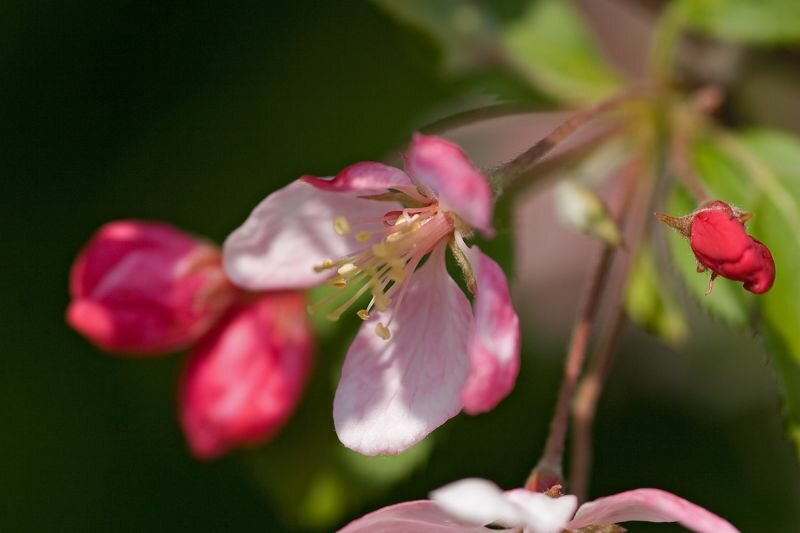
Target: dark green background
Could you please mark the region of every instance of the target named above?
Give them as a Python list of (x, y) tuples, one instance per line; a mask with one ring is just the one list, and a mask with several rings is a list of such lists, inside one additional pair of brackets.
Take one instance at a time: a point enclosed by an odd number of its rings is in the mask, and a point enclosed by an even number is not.
[[(2, 183), (3, 304), (0, 309), (3, 356), (0, 365), (0, 531), (278, 531), (298, 529), (277, 519), (278, 509), (262, 489), (245, 451), (208, 465), (189, 458), (175, 419), (174, 393), (181, 357), (130, 361), (103, 355), (66, 327), (67, 275), (72, 258), (94, 229), (108, 220), (127, 217), (165, 220), (220, 242), (264, 195), (304, 173), (329, 174), (354, 161), (379, 158), (427, 121), (430, 112), (483, 80), (441, 81), (433, 46), (363, 2), (295, 2), (176, 3), (85, 0), (81, 2), (5, 1), (0, 8), (0, 172)], [(769, 363), (755, 341), (742, 333), (731, 339), (718, 327), (696, 318), (693, 328), (697, 341), (682, 353), (669, 352), (641, 336), (628, 337), (600, 413), (594, 496), (641, 486), (659, 486), (706, 505), (748, 531), (800, 531), (800, 471), (782, 434)], [(527, 334), (524, 370), (515, 394), (490, 416), (459, 417), (436, 435), (437, 446), (427, 466), (388, 494), (350, 512), (353, 517), (387, 502), (423, 497), (429, 490), (467, 474), (489, 477), (506, 487), (520, 485), (538, 456), (558, 383), (564, 338), (539, 342), (535, 333)], [(319, 352), (320, 368), (331, 366), (342, 353), (326, 349)], [(670, 526), (633, 525), (632, 531), (670, 531)], [(332, 432), (328, 416), (315, 422)], [(296, 454), (315, 454), (313, 442)], [(330, 381), (325, 375), (314, 382), (324, 388)]]

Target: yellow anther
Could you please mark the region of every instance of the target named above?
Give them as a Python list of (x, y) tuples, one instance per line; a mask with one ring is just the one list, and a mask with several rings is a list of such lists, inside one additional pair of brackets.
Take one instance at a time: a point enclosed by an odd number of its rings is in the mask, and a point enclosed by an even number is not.
[(341, 216), (336, 216), (334, 219), (334, 229), (337, 234), (341, 236), (347, 235), (351, 232), (351, 228), (349, 222), (345, 217)]
[(369, 240), (372, 236), (372, 233), (368, 231), (362, 231), (357, 233), (355, 237), (358, 242), (365, 242)]
[(332, 285), (336, 288), (342, 288), (346, 287), (347, 283), (346, 279), (340, 278), (336, 278), (332, 283)]
[(326, 259), (319, 265), (314, 266), (314, 270), (317, 272), (320, 272), (331, 268), (335, 265), (332, 259)]
[(356, 312), (357, 316), (363, 320), (367, 320), (369, 318), (369, 314), (367, 310), (365, 309), (361, 309)]
[(360, 270), (352, 263), (346, 263), (340, 267), (337, 271), (338, 274), (344, 278), (349, 278), (356, 274)]
[(383, 324), (384, 323), (379, 322), (375, 327), (375, 331), (378, 336), (384, 340), (389, 340), (391, 336), (391, 333), (388, 327)]

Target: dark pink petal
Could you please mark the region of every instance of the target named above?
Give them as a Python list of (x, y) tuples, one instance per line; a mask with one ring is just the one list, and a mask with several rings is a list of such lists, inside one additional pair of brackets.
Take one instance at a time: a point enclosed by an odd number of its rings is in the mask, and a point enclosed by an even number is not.
[(377, 313), (363, 324), (347, 354), (334, 401), (334, 420), (338, 436), (345, 446), (367, 455), (398, 453), (415, 444), (462, 409), (459, 393), (468, 372), (467, 333), (472, 318), (469, 302), (445, 269), (443, 244), (432, 252), (427, 262), (408, 278), (405, 297), (396, 309), (389, 340), (380, 339), (375, 332), (376, 323), (387, 319)]
[(188, 345), (206, 332), (237, 296), (237, 292), (227, 280), (222, 270), (219, 250), (214, 246), (165, 224), (129, 220), (109, 223), (98, 230), (76, 259), (70, 274), (70, 290), (73, 300), (67, 311), (67, 322), (102, 348), (113, 351), (148, 354), (168, 352)]
[(492, 191), (486, 178), (470, 161), (467, 156), (459, 146), (447, 140), (438, 137), (416, 134), (405, 156), (407, 170), (413, 179), (436, 196), (443, 207), (454, 212), (468, 224), (476, 228), (489, 237), (494, 233), (492, 226), (493, 204)]
[(637, 489), (598, 499), (584, 504), (578, 510), (574, 518), (568, 525), (571, 530), (591, 525), (603, 525), (633, 521), (662, 522), (677, 522), (688, 529), (700, 533), (738, 533), (737, 529), (725, 520), (694, 504), (673, 494), (657, 489)]
[(236, 285), (253, 290), (274, 290), (307, 288), (319, 284), (330, 276), (330, 272), (315, 272), (314, 267), (326, 259), (338, 259), (364, 247), (365, 243), (357, 242), (353, 235), (341, 236), (334, 231), (334, 217), (345, 216), (356, 230), (383, 231), (383, 214), (403, 208), (398, 203), (368, 200), (349, 195), (322, 190), (300, 179), (271, 194), (256, 207), (245, 222), (226, 239), (224, 246), (224, 262), (226, 273)]
[(474, 320), (471, 328), (469, 341), (470, 371), (461, 393), (464, 409), (467, 413), (474, 414), (491, 410), (512, 390), (519, 370), (520, 358), (520, 339), (519, 320), (512, 304), (506, 277), (499, 265), (474, 246), (467, 252), (476, 280), (476, 291), (474, 303)]
[(304, 298), (298, 293), (272, 293), (236, 308), (193, 350), (182, 377), (180, 396), (180, 412), (182, 425), (192, 451), (198, 458), (214, 458), (236, 445), (257, 443), (273, 437), (292, 414), (301, 396), (312, 362), (312, 339), (307, 321)]
[(338, 532), (341, 533), (488, 533), (492, 530), (479, 526), (471, 525), (456, 519), (447, 514), (435, 503), (426, 500), (405, 502), (380, 509), (352, 522)]
[(302, 179), (320, 189), (325, 191), (345, 193), (353, 193), (364, 196), (369, 195), (375, 195), (385, 193), (389, 189), (405, 188), (413, 185), (408, 176), (402, 170), (381, 163), (371, 162), (360, 162), (345, 168), (332, 179), (320, 178), (305, 175)]

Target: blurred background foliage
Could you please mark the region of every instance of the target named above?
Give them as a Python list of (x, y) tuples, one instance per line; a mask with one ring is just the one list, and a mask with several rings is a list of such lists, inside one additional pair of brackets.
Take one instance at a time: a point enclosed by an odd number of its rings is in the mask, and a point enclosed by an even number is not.
[[(314, 380), (296, 416), (274, 442), (206, 464), (189, 457), (175, 418), (175, 387), (181, 355), (144, 361), (104, 356), (64, 325), (70, 261), (95, 228), (109, 220), (128, 217), (163, 220), (220, 242), (263, 196), (303, 174), (329, 175), (355, 160), (379, 159), (403, 144), (411, 131), (480, 102), (506, 101), (542, 109), (596, 99), (619, 87), (619, 74), (596, 62), (601, 52), (586, 37), (578, 11), (548, 0), (330, 2), (142, 3), (122, 0), (70, 3), (6, 0), (0, 8), (0, 65), (3, 197), (4, 305), (0, 308), (6, 352), (0, 364), (0, 422), (4, 430), (0, 485), (1, 531), (279, 531), (326, 530), (387, 503), (424, 497), (432, 488), (465, 476), (487, 477), (506, 487), (520, 486), (540, 453), (559, 380), (567, 332), (525, 317), (523, 368), (515, 392), (490, 415), (457, 417), (416, 449), (394, 458), (363, 458), (341, 448), (333, 432), (331, 405), (339, 364), (356, 323), (318, 324), (319, 344)], [(647, 485), (667, 489), (712, 509), (747, 531), (794, 532), (800, 529), (800, 470), (783, 430), (772, 365), (752, 332), (722, 325), (740, 320), (736, 306), (724, 307), (731, 316), (707, 318), (685, 290), (657, 305), (674, 310), (674, 296), (688, 309), (689, 341), (674, 351), (629, 327), (599, 415), (593, 496)], [(673, 1), (690, 15), (698, 32), (688, 68), (727, 86), (730, 97), (721, 114), (730, 125), (766, 124), (800, 131), (798, 52), (786, 43), (798, 42), (792, 0)], [(787, 9), (774, 25), (752, 23), (762, 3)], [(545, 310), (575, 302), (541, 300), (521, 286), (517, 296)], [(779, 44), (778, 48), (752, 48), (729, 44), (731, 40)], [(632, 531), (672, 531), (671, 526), (633, 524)], [(636, 8), (651, 16), (663, 3), (649, 0)], [(510, 53), (499, 63), (495, 46)], [(491, 5), (491, 20), (480, 11)]]

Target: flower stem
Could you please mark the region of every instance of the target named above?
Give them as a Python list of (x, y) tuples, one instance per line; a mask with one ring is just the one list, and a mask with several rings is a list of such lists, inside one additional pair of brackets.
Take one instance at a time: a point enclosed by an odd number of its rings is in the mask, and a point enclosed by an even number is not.
[(527, 174), (550, 152), (581, 127), (596, 117), (632, 100), (645, 97), (647, 92), (639, 88), (630, 88), (610, 98), (599, 103), (593, 107), (580, 112), (573, 116), (553, 130), (550, 134), (540, 140), (527, 150), (512, 160), (498, 167), (492, 171), (490, 177), (496, 190), (501, 190), (510, 185), (521, 176)]
[[(571, 459), (570, 492), (576, 495), (581, 502), (585, 501), (588, 490), (592, 461), (593, 437), (594, 421), (598, 403), (613, 362), (614, 356), (625, 322), (624, 299), (628, 278), (633, 259), (644, 237), (655, 196), (656, 179), (645, 179), (641, 184), (626, 224), (628, 249), (626, 254), (621, 254), (613, 272), (614, 278), (607, 293), (606, 304), (613, 314), (609, 325), (603, 329), (594, 354), (587, 370), (577, 387), (572, 407), (573, 441)], [(663, 179), (663, 169), (657, 169)]]
[[(571, 405), (585, 358), (590, 333), (600, 306), (602, 294), (607, 282), (616, 247), (604, 245), (596, 262), (578, 319), (573, 328), (569, 346), (565, 361), (565, 370), (548, 436), (542, 457), (526, 482), (526, 488), (539, 492), (544, 490), (563, 479), (562, 468), (563, 458)], [(631, 199), (640, 165), (640, 159), (634, 158), (626, 163), (620, 171), (621, 185), (621, 192), (617, 197), (618, 203), (612, 211), (615, 219), (619, 221), (624, 215)]]
[(620, 306), (611, 326), (603, 339), (599, 341), (599, 346), (585, 375), (579, 382), (572, 407), (573, 441), (571, 460), (570, 492), (578, 497), (579, 502), (584, 502), (586, 498), (592, 463), (593, 429), (598, 402), (603, 390), (605, 382), (613, 362), (614, 355), (624, 324), (624, 309)]

